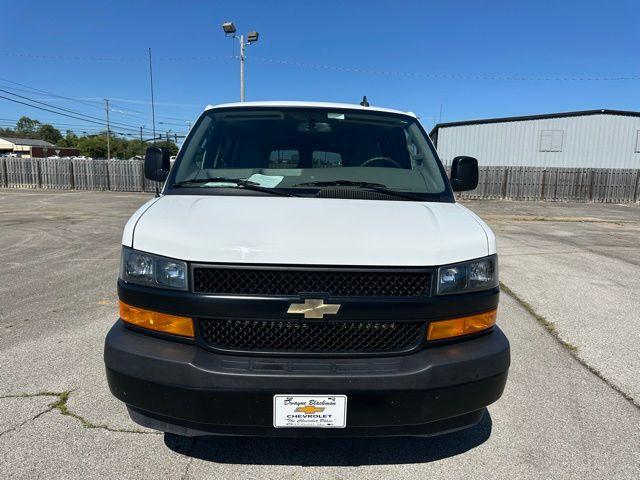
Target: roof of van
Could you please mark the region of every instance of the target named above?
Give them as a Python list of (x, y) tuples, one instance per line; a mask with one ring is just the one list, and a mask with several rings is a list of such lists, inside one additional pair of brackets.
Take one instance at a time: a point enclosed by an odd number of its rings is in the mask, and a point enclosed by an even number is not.
[(215, 105), (208, 105), (205, 110), (224, 108), (231, 108), (276, 107), (297, 107), (320, 108), (350, 109), (355, 110), (383, 112), (407, 115), (412, 117), (416, 117), (415, 113), (373, 106), (365, 107), (358, 104), (337, 103), (319, 102), (295, 101), (258, 101), (254, 102), (230, 103)]

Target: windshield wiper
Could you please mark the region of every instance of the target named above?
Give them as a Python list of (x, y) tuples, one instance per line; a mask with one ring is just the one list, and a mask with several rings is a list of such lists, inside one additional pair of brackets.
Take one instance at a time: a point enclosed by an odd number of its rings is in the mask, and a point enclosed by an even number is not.
[(420, 199), (409, 193), (404, 193), (389, 189), (385, 184), (357, 181), (345, 180), (337, 179), (339, 180), (305, 182), (293, 185), (291, 187), (308, 186), (326, 187), (333, 186), (343, 186), (359, 188), (370, 190), (409, 200), (416, 201)]
[(257, 182), (255, 182), (240, 178), (220, 177), (208, 177), (206, 178), (201, 178), (186, 180), (174, 183), (171, 187), (187, 187), (193, 185), (198, 185), (211, 182), (222, 183), (232, 183), (236, 185), (226, 188), (243, 188), (247, 190), (257, 191), (280, 196), (287, 196), (291, 197), (296, 195), (277, 190), (270, 188), (260, 186)]

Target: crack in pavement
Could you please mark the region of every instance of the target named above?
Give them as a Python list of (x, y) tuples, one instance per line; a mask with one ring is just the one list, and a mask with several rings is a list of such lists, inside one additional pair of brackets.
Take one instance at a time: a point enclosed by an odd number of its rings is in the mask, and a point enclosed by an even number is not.
[(67, 405), (70, 396), (73, 391), (68, 389), (67, 391), (57, 392), (44, 391), (35, 393), (31, 393), (13, 394), (0, 396), (0, 400), (10, 398), (23, 398), (25, 399), (39, 397), (55, 397), (58, 399), (49, 405), (47, 409), (39, 413), (32, 418), (26, 420), (21, 424), (6, 431), (0, 432), (0, 436), (11, 431), (18, 429), (27, 423), (36, 419), (45, 413), (56, 410), (62, 415), (71, 417), (80, 422), (83, 427), (87, 429), (100, 429), (112, 432), (121, 433), (156, 435), (161, 435), (163, 432), (147, 431), (136, 429), (113, 428), (106, 424), (97, 424), (70, 410)]
[[(174, 451), (178, 453), (189, 457), (185, 465), (184, 471), (181, 476), (181, 480), (186, 480), (189, 476), (189, 471), (194, 459), (192, 455), (199, 437), (183, 437), (181, 442), (177, 446)], [(187, 447), (186, 442), (189, 442)]]
[(38, 413), (34, 416), (25, 420), (18, 425), (8, 429), (1, 432), (0, 431), (0, 436), (1, 438), (4, 434), (9, 433), (15, 431), (19, 429), (28, 423), (35, 420), (44, 414), (49, 412), (51, 411), (53, 407), (49, 406), (48, 408)]
[[(189, 451), (188, 455), (190, 457), (186, 464), (185, 469), (181, 478), (181, 480), (187, 480), (189, 476), (189, 469), (193, 461), (193, 457), (191, 455), (193, 448)], [(194, 440), (194, 444), (195, 446), (195, 442)]]
[(626, 400), (634, 406), (640, 409), (640, 403), (630, 395), (622, 390), (610, 381), (598, 370), (590, 365), (578, 355), (578, 348), (574, 345), (562, 338), (556, 328), (555, 324), (536, 312), (532, 305), (520, 297), (502, 282), (500, 282), (500, 289), (508, 295), (514, 300), (542, 325), (548, 333), (558, 341), (562, 347), (564, 347), (577, 362), (619, 394)]
[(589, 217), (554, 216), (540, 216), (518, 215), (487, 214), (482, 216), (484, 220), (502, 221), (529, 222), (543, 222), (566, 223), (600, 223), (621, 225), (636, 224), (639, 222), (633, 220), (615, 219), (604, 219)]
[[(53, 397), (57, 399), (45, 409), (16, 426), (0, 432), (0, 437), (16, 430), (28, 423), (51, 411), (56, 410), (63, 416), (68, 416), (75, 419), (86, 429), (100, 429), (112, 432), (123, 433), (153, 435), (162, 435), (162, 432), (148, 431), (136, 429), (115, 428), (103, 423), (97, 424), (70, 410), (67, 404), (73, 389), (60, 392), (43, 391), (35, 393), (26, 393), (2, 395), (0, 399), (17, 398)], [(512, 298), (544, 327), (546, 331), (556, 339), (570, 354), (580, 364), (637, 408), (640, 408), (640, 404), (631, 396), (612, 383), (599, 371), (578, 356), (578, 350), (576, 346), (561, 338), (553, 322), (536, 312), (533, 307), (500, 281), (500, 289)], [(182, 478), (187, 479), (193, 458), (191, 457), (185, 468)], [(189, 456), (194, 449), (197, 442), (197, 437), (184, 453)]]

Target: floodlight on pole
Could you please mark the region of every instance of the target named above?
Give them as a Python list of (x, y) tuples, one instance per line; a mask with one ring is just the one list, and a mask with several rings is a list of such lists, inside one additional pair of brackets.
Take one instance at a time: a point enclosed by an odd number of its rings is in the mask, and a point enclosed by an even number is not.
[(224, 30), (225, 35), (234, 35), (236, 32), (236, 28), (233, 22), (226, 22), (222, 24), (223, 32)]
[(252, 31), (247, 34), (246, 43), (244, 35), (236, 35), (236, 28), (233, 22), (226, 22), (222, 24), (222, 28), (226, 36), (238, 39), (240, 46), (240, 53), (239, 57), (240, 61), (240, 101), (244, 103), (245, 97), (245, 58), (246, 60), (245, 50), (247, 46), (257, 42), (259, 38), (259, 33), (256, 31)]

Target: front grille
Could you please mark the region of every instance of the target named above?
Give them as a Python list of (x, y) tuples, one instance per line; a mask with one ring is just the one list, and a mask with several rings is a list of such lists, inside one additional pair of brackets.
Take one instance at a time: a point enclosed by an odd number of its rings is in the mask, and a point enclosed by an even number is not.
[(207, 266), (197, 266), (193, 268), (194, 291), (198, 293), (238, 295), (297, 296), (303, 293), (323, 293), (331, 296), (350, 297), (412, 297), (428, 295), (431, 279), (431, 272), (420, 270), (369, 270), (337, 269), (333, 270), (317, 269), (230, 268)]
[(255, 352), (318, 353), (387, 353), (407, 351), (417, 347), (423, 336), (425, 322), (358, 322), (336, 321), (292, 321), (270, 320), (231, 320), (199, 319), (201, 336), (210, 347), (223, 350)]

